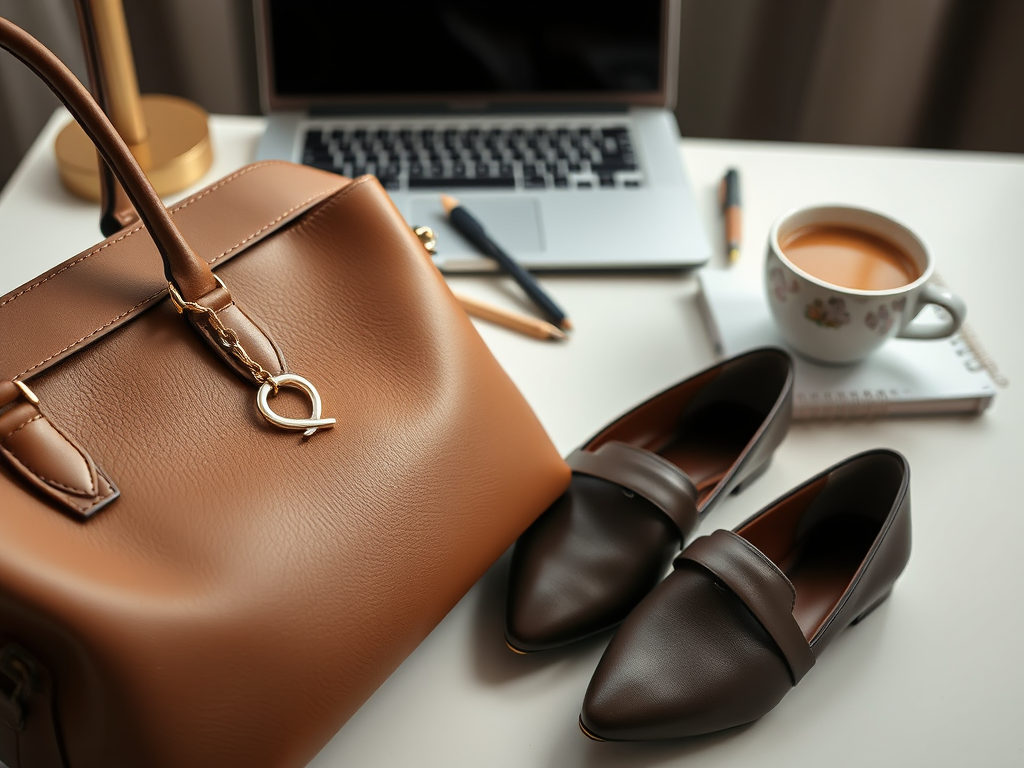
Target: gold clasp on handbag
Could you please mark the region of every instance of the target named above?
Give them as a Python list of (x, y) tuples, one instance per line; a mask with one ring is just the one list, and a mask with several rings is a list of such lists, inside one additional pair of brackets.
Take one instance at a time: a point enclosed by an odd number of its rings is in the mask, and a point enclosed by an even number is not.
[(424, 247), (432, 256), (436, 254), (437, 250), (437, 243), (435, 234), (432, 228), (428, 226), (418, 226), (413, 228), (414, 232), (420, 240)]
[[(322, 405), (319, 394), (314, 385), (302, 376), (292, 373), (285, 373), (272, 376), (260, 386), (257, 396), (257, 405), (261, 413), (268, 422), (283, 429), (294, 430), (303, 430), (304, 436), (311, 436), (320, 428), (330, 428), (336, 425), (336, 418), (321, 418)], [(281, 386), (297, 389), (305, 393), (311, 402), (311, 417), (302, 419), (287, 418), (278, 414), (270, 407), (268, 400), (272, 393), (276, 394)]]
[[(322, 417), (322, 403), (318, 390), (308, 379), (293, 373), (271, 374), (249, 355), (239, 341), (237, 333), (224, 325), (213, 309), (197, 303), (186, 301), (171, 282), (167, 284), (171, 300), (179, 314), (188, 311), (205, 317), (221, 342), (250, 374), (258, 385), (257, 406), (260, 412), (269, 423), (286, 430), (302, 430), (306, 437), (313, 435), (318, 429), (336, 426), (336, 418)], [(281, 387), (297, 389), (303, 392), (310, 400), (311, 414), (308, 418), (291, 418), (280, 415), (269, 405), (269, 397), (278, 394)], [(227, 290), (222, 280), (214, 275), (221, 288)]]
[(21, 392), (24, 397), (32, 404), (36, 406), (40, 406), (40, 401), (33, 391), (24, 383), (18, 380), (14, 380), (13, 383)]

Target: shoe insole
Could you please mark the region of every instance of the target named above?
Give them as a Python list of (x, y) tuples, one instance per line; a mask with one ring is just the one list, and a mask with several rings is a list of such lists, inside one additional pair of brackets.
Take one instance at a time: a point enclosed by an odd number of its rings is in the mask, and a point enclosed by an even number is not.
[(763, 422), (763, 416), (752, 409), (732, 403), (722, 403), (706, 407), (681, 422), (672, 437), (656, 452), (664, 458), (682, 469), (693, 481), (698, 490), (697, 507), (702, 512), (704, 503), (750, 442)]
[(878, 523), (860, 516), (842, 516), (819, 526), (806, 537), (791, 564), (782, 569), (793, 584), (796, 594), (794, 617), (808, 640), (814, 635), (848, 587), (878, 533)]

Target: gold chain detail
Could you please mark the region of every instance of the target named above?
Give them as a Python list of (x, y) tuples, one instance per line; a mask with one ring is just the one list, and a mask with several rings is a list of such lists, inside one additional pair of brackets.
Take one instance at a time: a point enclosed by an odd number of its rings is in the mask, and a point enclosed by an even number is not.
[[(270, 386), (276, 396), (278, 390), (278, 385), (274, 380), (274, 376), (251, 358), (239, 341), (236, 331), (225, 326), (214, 310), (198, 303), (184, 300), (173, 284), (168, 282), (168, 290), (173, 303), (180, 314), (187, 310), (195, 314), (204, 316), (215, 333), (218, 340), (250, 373), (257, 384)], [(220, 278), (215, 276), (222, 288), (226, 288)]]

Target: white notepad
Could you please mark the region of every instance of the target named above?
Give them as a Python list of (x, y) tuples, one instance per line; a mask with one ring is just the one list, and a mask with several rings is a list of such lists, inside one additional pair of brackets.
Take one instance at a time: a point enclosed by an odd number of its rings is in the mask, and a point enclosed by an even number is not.
[[(948, 339), (929, 341), (891, 339), (866, 360), (853, 365), (829, 366), (816, 364), (795, 353), (794, 417), (798, 419), (863, 418), (905, 415), (979, 413), (989, 406), (996, 392), (996, 386), (979, 351), (962, 332)], [(769, 345), (787, 348), (770, 317), (762, 286), (750, 283), (731, 271), (705, 269), (699, 273), (701, 310), (717, 354), (725, 358), (750, 348)]]

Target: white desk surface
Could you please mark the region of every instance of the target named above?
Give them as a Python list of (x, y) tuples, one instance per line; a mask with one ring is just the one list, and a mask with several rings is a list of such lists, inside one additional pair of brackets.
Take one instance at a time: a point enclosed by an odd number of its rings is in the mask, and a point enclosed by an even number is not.
[[(825, 653), (812, 672), (765, 718), (741, 729), (686, 741), (605, 745), (588, 741), (576, 728), (580, 702), (607, 635), (561, 650), (522, 657), (507, 651), (502, 640), (505, 555), (313, 761), (315, 768), (359, 766), (614, 768), (621, 766), (953, 766), (1024, 766), (1024, 665), (1023, 654), (1024, 506), (1021, 502), (1024, 424), (1021, 295), (1024, 284), (1024, 156), (684, 139), (683, 152), (713, 241), (720, 247), (708, 269), (725, 268), (714, 189), (727, 166), (739, 167), (743, 183), (745, 251), (735, 270), (758, 272), (771, 220), (794, 205), (845, 201), (886, 211), (915, 228), (932, 247), (943, 279), (966, 299), (973, 329), (1012, 386), (999, 391), (991, 408), (981, 416), (797, 424), (778, 451), (770, 471), (744, 494), (727, 499), (703, 521), (696, 533), (732, 526), (812, 474), (858, 450), (885, 445), (905, 453), (912, 468), (914, 551), (892, 597), (865, 622), (845, 632)], [(713, 356), (695, 305), (693, 275), (547, 276), (541, 280), (570, 314), (577, 328), (568, 344), (540, 342), (479, 322), (481, 334), (524, 393), (563, 454), (638, 401), (712, 362)], [(100, 240), (95, 209), (64, 192), (57, 178), (51, 143), (63, 118), (57, 113), (0, 196), (0, 295)], [(217, 161), (202, 186), (250, 160), (262, 123), (259, 118), (215, 117), (212, 124)], [(506, 277), (457, 277), (450, 280), (460, 291), (524, 309)]]

